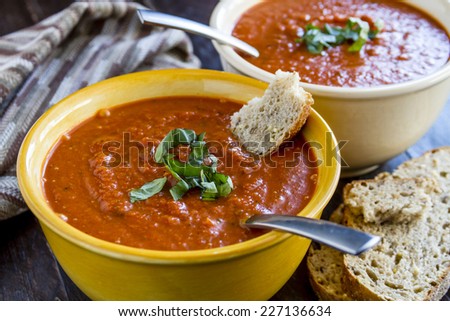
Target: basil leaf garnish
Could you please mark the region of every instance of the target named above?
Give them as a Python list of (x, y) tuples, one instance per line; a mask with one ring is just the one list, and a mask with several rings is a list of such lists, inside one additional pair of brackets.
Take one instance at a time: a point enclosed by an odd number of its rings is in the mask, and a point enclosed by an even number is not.
[(178, 183), (169, 190), (172, 196), (175, 201), (179, 200), (190, 188), (190, 186), (182, 179), (178, 181)]
[(204, 158), (208, 155), (208, 150), (206, 144), (206, 142), (202, 141), (195, 141), (191, 143), (191, 148), (192, 150), (190, 155), (189, 156), (189, 162), (199, 164), (203, 163)]
[(205, 134), (206, 136), (206, 132), (203, 132), (198, 135), (196, 140), (199, 141), (203, 141), (204, 139)]
[(129, 194), (131, 203), (133, 203), (140, 200), (145, 200), (154, 195), (160, 192), (163, 188), (168, 178), (164, 177), (163, 178), (159, 178), (145, 184), (139, 188), (131, 190)]
[(182, 177), (192, 177), (199, 176), (202, 169), (203, 168), (199, 165), (181, 162), (182, 161), (177, 160), (173, 154), (169, 154), (164, 157), (163, 161), (167, 169), (171, 172), (173, 176), (179, 180)]
[(370, 28), (368, 23), (358, 18), (350, 18), (347, 23), (347, 28), (353, 31), (354, 33), (352, 40), (355, 42), (349, 47), (348, 51), (352, 52), (359, 51), (360, 51), (368, 39)]
[(384, 24), (382, 20), (377, 20), (375, 23), (375, 29), (371, 30), (368, 22), (364, 21), (359, 18), (350, 17), (348, 20), (345, 27), (333, 27), (326, 23), (322, 29), (311, 24), (306, 25), (305, 30), (300, 28), (297, 34), (300, 38), (296, 39), (296, 42), (300, 42), (305, 44), (308, 51), (314, 54), (321, 54), (326, 48), (333, 47), (340, 45), (346, 42), (350, 42), (351, 44), (347, 51), (354, 52), (360, 51), (368, 39), (374, 39), (383, 28)]
[(230, 194), (233, 188), (233, 184), (230, 177), (222, 174), (221, 173), (217, 173), (214, 175), (214, 179), (216, 183), (218, 191), (219, 196), (221, 197), (226, 196)]
[[(169, 191), (175, 201), (179, 200), (190, 189), (197, 188), (201, 189), (201, 200), (214, 200), (220, 197), (228, 196), (234, 188), (230, 177), (224, 174), (217, 173), (218, 158), (209, 152), (208, 148), (204, 140), (205, 132), (198, 135), (193, 130), (177, 128), (169, 132), (163, 139), (156, 149), (154, 156), (155, 162), (164, 164), (166, 168), (177, 181), (176, 185), (172, 187)], [(145, 186), (157, 183), (161, 185), (158, 191), (154, 193), (132, 190), (130, 193), (130, 198), (132, 202), (146, 199), (154, 195), (160, 191), (168, 179), (162, 177), (144, 185), (141, 189)], [(189, 157), (187, 162), (183, 162), (176, 158), (177, 157), (169, 151), (179, 145), (188, 145), (190, 149)]]
[(176, 128), (178, 129), (172, 130), (166, 135), (158, 146), (155, 152), (154, 158), (157, 163), (163, 163), (163, 157), (167, 155), (169, 150), (181, 144), (185, 144), (189, 145), (195, 140), (197, 136), (193, 130)]

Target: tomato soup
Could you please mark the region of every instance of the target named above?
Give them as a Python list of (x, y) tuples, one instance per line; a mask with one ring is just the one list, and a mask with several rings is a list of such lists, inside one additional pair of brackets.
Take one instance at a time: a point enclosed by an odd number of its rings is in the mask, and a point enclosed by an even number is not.
[[(256, 158), (240, 147), (228, 128), (230, 116), (240, 108), (243, 104), (225, 100), (197, 97), (169, 97), (139, 101), (98, 112), (96, 116), (84, 122), (61, 138), (50, 153), (44, 169), (43, 183), (47, 201), (61, 218), (81, 231), (107, 241), (139, 248), (162, 250), (192, 250), (219, 247), (241, 242), (257, 236), (263, 232), (242, 227), (241, 222), (254, 214), (273, 213), (295, 215), (305, 207), (315, 190), (317, 178), (317, 161), (313, 151), (300, 133), (292, 142), (287, 142), (275, 153), (264, 158)], [(233, 190), (226, 196), (210, 201), (201, 200), (199, 189), (191, 189), (180, 199), (175, 201), (168, 190), (178, 183), (163, 165), (154, 162), (155, 149), (168, 132), (175, 128), (189, 128), (198, 133), (205, 132), (204, 140), (207, 144), (209, 152), (217, 157), (219, 172), (229, 176), (233, 184)], [(167, 182), (160, 192), (147, 199), (134, 202), (130, 201), (130, 191), (160, 177), (167, 177)], [(178, 158), (183, 159), (183, 153), (179, 147)]]
[[(435, 72), (448, 62), (450, 49), (449, 37), (446, 31), (430, 16), (403, 2), (387, 0), (330, 0), (322, 1), (300, 0), (267, 0), (257, 4), (244, 13), (234, 28), (233, 35), (252, 45), (260, 51), (259, 59), (244, 55), (242, 56), (251, 63), (272, 73), (279, 69), (287, 71), (298, 71), (303, 81), (308, 83), (332, 86), (349, 87), (365, 87), (399, 83), (420, 78)], [(340, 45), (329, 47), (319, 53), (310, 52), (304, 42), (300, 40), (309, 24), (322, 29), (325, 25), (343, 28), (350, 18), (358, 18), (367, 22), (372, 29), (379, 20), (385, 25), (373, 39), (369, 39), (359, 51), (353, 52), (349, 51), (351, 43), (346, 42)]]

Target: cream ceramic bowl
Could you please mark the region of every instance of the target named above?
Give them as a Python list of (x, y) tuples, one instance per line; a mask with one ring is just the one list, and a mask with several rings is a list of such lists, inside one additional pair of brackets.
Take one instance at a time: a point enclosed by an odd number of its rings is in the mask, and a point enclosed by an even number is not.
[[(265, 300), (275, 294), (291, 276), (304, 256), (310, 243), (308, 239), (273, 231), (246, 242), (220, 248), (194, 251), (161, 251), (138, 249), (104, 241), (85, 234), (65, 222), (51, 209), (44, 196), (42, 185), (43, 167), (49, 152), (61, 136), (102, 109), (142, 99), (167, 96), (205, 96), (222, 98), (245, 102), (254, 97), (262, 95), (267, 85), (262, 82), (246, 77), (224, 72), (199, 70), (163, 70), (135, 73), (113, 78), (85, 88), (71, 95), (54, 106), (39, 119), (25, 138), (19, 154), (17, 170), (19, 186), (26, 202), (39, 221), (52, 250), (62, 267), (78, 287), (92, 299), (101, 300)], [(319, 162), (317, 188), (309, 203), (299, 215), (319, 218), (323, 209), (335, 191), (340, 174), (339, 155), (333, 150), (336, 145), (336, 141), (328, 126), (316, 112), (313, 111), (302, 132), (307, 140), (313, 142)]]
[[(340, 142), (347, 142), (341, 150), (343, 176), (351, 176), (361, 174), (375, 169), (378, 165), (403, 152), (425, 134), (439, 115), (447, 100), (450, 88), (450, 62), (436, 72), (421, 79), (398, 84), (366, 88), (344, 88), (302, 83), (303, 88), (312, 93), (315, 101), (314, 107), (325, 119)], [(211, 16), (210, 25), (230, 34), (241, 15), (260, 0), (223, 0), (218, 3)], [(232, 48), (213, 42), (220, 55), (223, 67), (227, 71), (243, 74), (267, 82), (273, 79), (274, 75), (251, 64), (241, 58)], [(437, 19), (446, 29), (450, 34), (450, 2), (446, 0), (410, 0), (405, 1), (427, 12)]]

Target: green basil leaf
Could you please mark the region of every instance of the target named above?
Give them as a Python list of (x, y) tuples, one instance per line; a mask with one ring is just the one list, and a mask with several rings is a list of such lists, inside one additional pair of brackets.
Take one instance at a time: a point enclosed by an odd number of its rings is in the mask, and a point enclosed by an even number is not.
[(160, 192), (163, 188), (168, 178), (164, 177), (163, 178), (159, 178), (145, 184), (139, 188), (136, 189), (132, 189), (129, 194), (131, 203), (142, 200), (145, 200), (151, 197)]
[(182, 180), (181, 176), (179, 175), (177, 171), (176, 172), (177, 166), (175, 165), (175, 161), (174, 157), (176, 157), (172, 154), (168, 154), (170, 155), (166, 155), (163, 159), (166, 169), (168, 169), (172, 176), (178, 180)]
[(173, 148), (173, 137), (172, 135), (173, 131), (170, 131), (162, 140), (158, 146), (157, 147), (154, 156), (154, 158), (157, 163), (163, 163), (164, 158), (167, 154), (170, 148)]
[(336, 38), (334, 35), (320, 34), (315, 37), (315, 41), (317, 41), (321, 43), (322, 44), (327, 47), (331, 47), (331, 44), (333, 44), (336, 42)]
[(316, 30), (320, 31), (320, 28), (316, 26), (315, 26), (312, 24), (308, 24), (306, 27), (306, 31), (312, 30)]
[(164, 163), (167, 169), (171, 172), (173, 176), (179, 180), (183, 177), (195, 177), (199, 176), (201, 171), (203, 167), (200, 165), (187, 163), (177, 160), (173, 154), (168, 154), (164, 159)]
[(383, 22), (379, 19), (375, 24), (376, 30), (370, 30), (370, 27), (368, 23), (358, 18), (351, 17), (348, 20), (344, 28), (332, 26), (326, 23), (322, 29), (310, 24), (306, 25), (305, 32), (302, 28), (298, 28), (297, 35), (301, 38), (294, 41), (301, 43), (306, 45), (308, 51), (314, 54), (321, 54), (324, 49), (342, 44), (345, 42), (350, 42), (352, 43), (348, 50), (352, 52), (360, 51), (368, 39), (373, 39), (380, 31), (383, 27)]
[(374, 39), (378, 34), (379, 33), (383, 30), (384, 26), (384, 21), (378, 18), (374, 24), (376, 29), (374, 30), (370, 30), (369, 33), (369, 39)]
[[(218, 158), (210, 153), (204, 140), (205, 132), (198, 135), (192, 130), (177, 128), (170, 131), (162, 140), (156, 149), (154, 157), (156, 162), (164, 164), (166, 168), (177, 181), (177, 184), (169, 190), (174, 200), (177, 201), (191, 188), (200, 188), (202, 191), (201, 198), (205, 200), (211, 200), (216, 199), (221, 196), (226, 196), (232, 191), (233, 187), (230, 177), (223, 174), (217, 173)], [(188, 162), (183, 162), (176, 158), (174, 154), (169, 151), (181, 144), (188, 145), (191, 149)], [(132, 202), (139, 200), (145, 199), (153, 195), (145, 197), (145, 195), (153, 193), (152, 186), (160, 181), (156, 180), (145, 185), (150, 191), (133, 191), (130, 195)], [(163, 177), (164, 181), (159, 182), (162, 184), (160, 188), (156, 193), (160, 191), (167, 179)], [(314, 26), (310, 30), (317, 30)], [(327, 40), (326, 36), (323, 41)]]
[(214, 182), (214, 177), (215, 173), (209, 167), (204, 167), (200, 173), (200, 180), (202, 183), (205, 182)]
[(162, 140), (156, 149), (154, 157), (157, 163), (163, 163), (164, 158), (168, 153), (169, 150), (181, 144), (190, 144), (194, 141), (197, 136), (193, 130), (176, 128), (178, 129), (171, 130)]
[(204, 192), (207, 193), (217, 194), (218, 192), (216, 185), (214, 182), (201, 182), (202, 187), (204, 188)]
[(196, 138), (197, 136), (194, 130), (184, 129), (177, 128), (176, 130), (175, 128), (173, 135), (176, 146), (180, 144), (188, 144), (192, 143)]
[(367, 41), (363, 38), (358, 38), (348, 49), (348, 51), (353, 52), (355, 52), (360, 51), (366, 42)]
[(172, 187), (169, 191), (175, 201), (179, 200), (190, 188), (189, 184), (187, 184), (184, 180), (180, 180), (176, 185)]
[(341, 35), (345, 42), (346, 41), (356, 41), (359, 37), (359, 30), (353, 30), (353, 24), (347, 24), (346, 28), (342, 29), (342, 31)]
[(219, 197), (223, 197), (227, 196), (231, 193), (232, 189), (232, 186), (229, 184), (222, 184), (218, 186), (217, 185), (218, 195)]
[(218, 197), (218, 193), (210, 193), (203, 191), (202, 191), (201, 195), (201, 199), (205, 201), (213, 201), (217, 199)]
[(219, 194), (215, 183), (213, 182), (203, 181), (201, 182), (203, 190), (201, 194), (201, 199), (204, 200), (214, 200), (218, 198), (219, 196)]
[[(351, 18), (350, 17), (349, 22), (351, 22), (352, 28), (351, 26), (352, 29), (356, 31), (358, 35), (357, 39), (353, 39), (354, 43), (350, 46), (348, 50), (351, 52), (360, 51), (368, 39), (369, 37), (369, 33), (370, 27), (368, 23), (358, 18)], [(355, 26), (356, 26), (356, 30), (355, 30)]]
[(221, 184), (227, 184), (231, 186), (232, 189), (233, 187), (233, 185), (230, 177), (224, 174), (220, 173), (215, 173), (213, 177), (213, 179), (216, 183)]
[(186, 177), (196, 177), (200, 175), (200, 171), (201, 171), (203, 167), (201, 166), (193, 165), (188, 163), (184, 163), (183, 171), (182, 175)]
[(208, 150), (206, 144), (206, 142), (202, 141), (196, 141), (192, 143), (191, 144), (191, 152), (189, 156), (189, 162), (192, 164), (198, 164), (198, 165), (202, 164), (204, 159), (207, 155), (208, 154)]
[(210, 166), (212, 172), (215, 173), (217, 170), (218, 162), (218, 158), (215, 156), (211, 154), (208, 157), (208, 158), (211, 163), (209, 166)]
[(206, 175), (204, 170), (202, 169), (200, 173), (200, 178), (201, 182), (206, 182), (210, 181)]
[(196, 141), (203, 141), (204, 139), (205, 134), (206, 136), (206, 132), (203, 132), (198, 135), (197, 136)]
[(234, 186), (230, 177), (226, 175), (219, 173), (215, 173), (213, 179), (215, 183), (220, 197), (228, 196), (231, 192)]
[(185, 180), (191, 188), (195, 188), (197, 187), (202, 189), (204, 187), (201, 184), (201, 179), (198, 177), (187, 177)]
[(343, 29), (340, 27), (333, 27), (328, 24), (325, 24), (324, 27), (324, 32), (335, 37), (336, 40), (338, 37), (342, 37), (342, 35)]

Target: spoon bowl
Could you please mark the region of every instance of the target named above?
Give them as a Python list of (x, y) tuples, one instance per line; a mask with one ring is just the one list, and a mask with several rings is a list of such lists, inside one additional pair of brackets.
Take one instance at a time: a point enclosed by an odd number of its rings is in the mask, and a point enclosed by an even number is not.
[(358, 255), (370, 249), (380, 242), (381, 237), (373, 235), (335, 223), (329, 221), (309, 218), (307, 217), (270, 214), (269, 214), (267, 215), (257, 215), (253, 216), (246, 221), (243, 225), (252, 228), (275, 229), (306, 237), (314, 241), (324, 244), (342, 252), (353, 255)]

